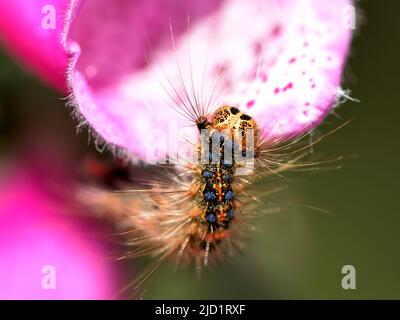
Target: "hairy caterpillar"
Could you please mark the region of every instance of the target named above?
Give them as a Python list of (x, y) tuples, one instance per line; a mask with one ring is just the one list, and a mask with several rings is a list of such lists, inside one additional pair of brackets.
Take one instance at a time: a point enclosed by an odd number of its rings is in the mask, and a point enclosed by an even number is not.
[[(120, 259), (150, 256), (155, 260), (155, 265), (129, 285), (138, 288), (163, 262), (170, 261), (177, 267), (194, 265), (198, 271), (203, 267), (220, 261), (244, 247), (244, 242), (253, 226), (250, 219), (273, 211), (277, 208), (264, 208), (259, 205), (259, 198), (269, 195), (278, 190), (273, 184), (264, 184), (261, 190), (254, 185), (261, 178), (272, 179), (286, 170), (312, 167), (318, 162), (304, 162), (308, 149), (321, 139), (310, 142), (304, 141), (310, 131), (297, 138), (276, 135), (272, 138), (260, 129), (262, 125), (234, 105), (210, 103), (212, 94), (206, 99), (200, 98), (195, 89), (191, 68), (188, 82), (182, 75), (181, 68), (178, 63), (178, 78), (174, 81), (166, 77), (172, 91), (165, 88), (171, 101), (171, 110), (189, 120), (197, 130), (197, 140), (190, 141), (195, 151), (197, 162), (187, 162), (173, 161), (151, 167), (148, 176), (132, 186), (126, 185), (121, 190), (113, 192), (87, 188), (80, 193), (79, 197), (88, 204), (115, 216), (130, 249)], [(171, 29), (172, 42), (175, 47)], [(172, 154), (168, 160), (173, 160)]]
[[(147, 256), (156, 261), (138, 277), (123, 289), (138, 288), (165, 262), (173, 263), (175, 269), (193, 266), (200, 272), (203, 267), (223, 262), (226, 258), (244, 250), (246, 240), (254, 229), (253, 218), (280, 211), (280, 206), (263, 207), (260, 203), (260, 199), (271, 196), (281, 189), (282, 172), (289, 170), (306, 170), (314, 168), (321, 162), (309, 162), (302, 160), (309, 154), (308, 150), (324, 136), (312, 142), (307, 141), (307, 134), (289, 141), (269, 140), (261, 135), (256, 121), (234, 107), (225, 106), (217, 109), (211, 116), (200, 116), (196, 124), (200, 134), (205, 131), (205, 144), (201, 143), (196, 147), (199, 163), (165, 164), (147, 167), (142, 177), (136, 177), (133, 189), (131, 184), (127, 184), (118, 191), (88, 188), (81, 190), (79, 196), (82, 201), (99, 210), (115, 216), (120, 233), (129, 249), (117, 259), (126, 259)], [(246, 145), (247, 140), (246, 132), (254, 137), (254, 151), (252, 144)], [(242, 131), (237, 129), (246, 126), (247, 130)], [(232, 158), (223, 156), (232, 152)], [(255, 182), (264, 181), (260, 187)], [(239, 172), (250, 167), (249, 171)], [(208, 152), (205, 157), (204, 148)], [(239, 160), (234, 155), (240, 155)]]

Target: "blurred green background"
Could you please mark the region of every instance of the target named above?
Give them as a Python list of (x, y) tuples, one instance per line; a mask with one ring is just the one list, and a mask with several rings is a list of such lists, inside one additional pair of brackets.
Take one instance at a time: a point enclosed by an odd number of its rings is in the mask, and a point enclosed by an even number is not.
[[(349, 101), (336, 110), (341, 119), (330, 116), (321, 128), (326, 133), (352, 117), (352, 122), (316, 146), (316, 153), (328, 157), (345, 156), (340, 162), (342, 169), (306, 174), (297, 174), (289, 180), (291, 187), (284, 197), (289, 198), (293, 195), (303, 203), (327, 210), (330, 214), (323, 214), (301, 207), (292, 207), (279, 214), (260, 221), (242, 256), (238, 255), (228, 264), (205, 272), (201, 281), (197, 281), (194, 271), (174, 273), (166, 267), (157, 273), (147, 287), (144, 298), (231, 299), (314, 298), (318, 299), (337, 298), (341, 299), (372, 298), (400, 299), (400, 242), (399, 169), (400, 152), (399, 147), (400, 92), (399, 88), (400, 26), (398, 15), (400, 11), (400, 1), (359, 1), (359, 12), (363, 17), (354, 40), (342, 87), (351, 89), (353, 97), (360, 99), (360, 103)], [(76, 136), (75, 127), (77, 123), (71, 116), (59, 94), (41, 84), (21, 67), (10, 59), (5, 52), (0, 52), (0, 150), (3, 160), (12, 158), (14, 154), (23, 155), (27, 148), (36, 148), (29, 141), (40, 141), (41, 136), (50, 136), (57, 147), (54, 151), (70, 155), (69, 161), (77, 168), (87, 153), (96, 153), (93, 145), (87, 142), (87, 131)], [(357, 274), (356, 290), (345, 290), (341, 288), (342, 266), (349, 264), (355, 266)], [(136, 266), (144, 262), (134, 261), (120, 264), (121, 271), (128, 279)], [(51, 152), (48, 156), (51, 162)]]

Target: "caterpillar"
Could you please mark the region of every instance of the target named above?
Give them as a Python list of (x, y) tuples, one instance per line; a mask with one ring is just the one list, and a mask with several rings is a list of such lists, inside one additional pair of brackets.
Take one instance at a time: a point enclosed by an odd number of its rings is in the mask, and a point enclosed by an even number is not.
[[(123, 289), (140, 288), (163, 263), (171, 262), (176, 270), (180, 268), (194, 266), (200, 275), (202, 268), (224, 262), (228, 257), (244, 250), (246, 241), (254, 227), (252, 219), (281, 210), (279, 206), (263, 207), (259, 204), (261, 198), (270, 196), (281, 189), (281, 183), (275, 184), (271, 182), (276, 178), (281, 179), (281, 173), (290, 169), (307, 170), (322, 162), (302, 160), (309, 154), (308, 150), (324, 136), (310, 143), (306, 138), (307, 134), (292, 140), (269, 139), (260, 132), (259, 126), (255, 120), (235, 107), (223, 105), (210, 115), (202, 114), (195, 121), (199, 136), (198, 144), (194, 146), (198, 156), (198, 163), (184, 163), (162, 164), (148, 167), (143, 179), (136, 179), (136, 187), (127, 186), (121, 190), (115, 191), (86, 187), (79, 192), (80, 200), (98, 210), (115, 216), (126, 245), (130, 248), (120, 256), (118, 260), (147, 256), (154, 260), (153, 264)], [(263, 183), (260, 191), (255, 182), (270, 179), (270, 183)]]
[[(200, 273), (202, 268), (222, 261), (244, 248), (246, 239), (253, 228), (252, 218), (280, 210), (274, 206), (266, 208), (259, 205), (260, 198), (269, 196), (280, 190), (280, 186), (272, 183), (263, 184), (261, 190), (255, 185), (258, 180), (279, 178), (284, 170), (307, 170), (315, 167), (322, 162), (305, 160), (313, 146), (327, 135), (322, 136), (310, 142), (307, 138), (312, 130), (306, 130), (298, 137), (271, 136), (261, 130), (264, 125), (235, 106), (223, 104), (209, 107), (211, 97), (206, 99), (207, 103), (197, 97), (194, 89), (192, 72), (190, 68), (191, 90), (187, 88), (178, 64), (178, 89), (170, 78), (168, 80), (173, 92), (167, 92), (171, 100), (171, 112), (175, 111), (191, 122), (197, 131), (197, 141), (190, 141), (195, 151), (196, 162), (181, 162), (168, 155), (169, 162), (146, 167), (147, 174), (141, 179), (136, 177), (136, 183), (129, 182), (119, 190), (111, 192), (101, 188), (85, 186), (78, 191), (80, 201), (116, 219), (126, 245), (130, 248), (118, 259), (125, 259), (147, 256), (155, 260), (153, 265), (126, 287), (138, 288), (165, 262), (172, 262), (176, 269), (193, 266)], [(171, 31), (171, 38), (175, 49), (174, 39)], [(343, 126), (341, 126), (327, 134), (329, 135)]]

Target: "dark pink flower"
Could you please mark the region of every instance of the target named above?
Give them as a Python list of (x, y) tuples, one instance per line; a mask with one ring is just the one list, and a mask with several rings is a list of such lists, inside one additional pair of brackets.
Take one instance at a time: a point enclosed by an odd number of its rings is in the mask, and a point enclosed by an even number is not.
[[(2, 173), (0, 184), (0, 299), (113, 299), (115, 292), (115, 276), (109, 262), (106, 261), (106, 253), (101, 243), (96, 243), (89, 235), (94, 234), (93, 226), (89, 229), (84, 229), (76, 223), (76, 208), (70, 207), (43, 189), (42, 181), (21, 166), (7, 171), (7, 176)], [(75, 220), (69, 218), (75, 216)]]
[[(31, 1), (19, 0), (11, 1), (0, 1), (0, 42), (4, 43), (6, 47), (35, 73), (44, 79), (46, 82), (62, 91), (66, 91), (65, 78), (66, 80), (65, 72), (68, 61), (68, 56), (63, 50), (60, 37), (64, 24), (64, 18), (66, 10), (68, 6), (68, 0), (35, 0)], [(47, 19), (52, 18), (52, 8), (54, 8), (54, 25)]]

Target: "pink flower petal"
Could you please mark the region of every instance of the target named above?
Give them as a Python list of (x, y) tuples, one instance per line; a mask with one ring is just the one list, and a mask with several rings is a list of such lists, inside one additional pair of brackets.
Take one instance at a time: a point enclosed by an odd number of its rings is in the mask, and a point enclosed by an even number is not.
[[(64, 25), (64, 17), (68, 4), (68, 0), (35, 0), (31, 1), (21, 0), (13, 0), (11, 1), (0, 1), (0, 41), (15, 55), (28, 66), (36, 74), (43, 78), (47, 83), (60, 90), (66, 92), (66, 81), (65, 72), (67, 68), (67, 55), (63, 49), (60, 36)], [(53, 25), (48, 23), (47, 17), (52, 6), (55, 11), (55, 29), (52, 29)]]
[[(257, 119), (265, 132), (271, 135), (294, 136), (318, 124), (327, 114), (337, 99), (342, 71), (348, 51), (352, 31), (347, 21), (351, 0), (324, 1), (316, 0), (252, 0), (198, 1), (176, 0), (172, 1), (154, 0), (123, 1), (87, 0), (83, 2), (73, 1), (69, 12), (70, 16), (66, 26), (65, 45), (72, 57), (69, 81), (79, 113), (106, 142), (122, 147), (144, 158), (151, 153), (158, 158), (171, 148), (179, 130), (181, 137), (178, 147), (189, 147), (182, 137), (191, 140), (196, 131), (186, 123), (176, 124), (177, 118), (183, 118), (168, 105), (170, 99), (166, 91), (175, 99), (183, 94), (182, 90), (177, 94), (171, 89), (170, 80), (177, 89), (180, 85), (179, 70), (190, 96), (195, 92), (206, 101), (213, 83), (217, 81), (215, 97), (219, 97), (218, 102), (236, 105)], [(170, 23), (173, 30), (175, 47), (171, 49)]]
[[(93, 226), (87, 230), (83, 230), (65, 216), (70, 213), (64, 203), (51, 197), (31, 175), (22, 172), (19, 167), (18, 174), (10, 175), (1, 181), (0, 190), (0, 299), (112, 299), (116, 284), (111, 280), (116, 277), (111, 272), (110, 263), (106, 262), (106, 253), (103, 247), (89, 239), (88, 234), (93, 234)], [(46, 266), (54, 266), (55, 274), (54, 288), (49, 288), (44, 278), (49, 271)]]

